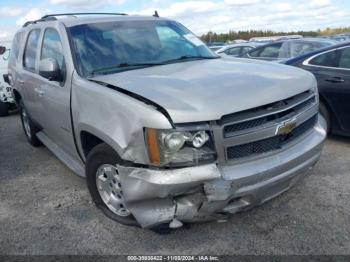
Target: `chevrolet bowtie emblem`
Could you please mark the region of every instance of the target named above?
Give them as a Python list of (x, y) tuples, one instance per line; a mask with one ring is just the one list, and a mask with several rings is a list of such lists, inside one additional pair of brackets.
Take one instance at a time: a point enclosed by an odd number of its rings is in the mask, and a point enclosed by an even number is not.
[(292, 119), (287, 121), (286, 121), (277, 126), (276, 133), (276, 135), (285, 135), (289, 134), (296, 128), (297, 124), (297, 123), (296, 119)]

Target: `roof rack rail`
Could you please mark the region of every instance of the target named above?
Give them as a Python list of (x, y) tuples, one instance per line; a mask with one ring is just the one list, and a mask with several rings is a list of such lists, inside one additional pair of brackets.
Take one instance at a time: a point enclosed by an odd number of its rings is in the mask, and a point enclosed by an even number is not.
[(86, 15), (113, 15), (124, 16), (129, 14), (123, 13), (95, 13), (92, 12), (88, 13), (66, 13), (52, 14), (46, 15), (37, 20), (27, 22), (22, 26), (25, 27), (31, 24), (35, 24), (39, 22), (52, 21), (57, 20), (56, 16), (67, 16)]
[(24, 22), (26, 23), (22, 26), (25, 27), (31, 24), (36, 24), (38, 22), (51, 21), (58, 20), (54, 17), (49, 17), (45, 18), (42, 18), (37, 20), (31, 21)]
[(46, 19), (51, 17), (64, 16), (68, 16), (85, 15), (113, 15), (124, 16), (129, 14), (123, 13), (113, 13), (95, 12), (90, 12), (86, 13), (82, 12), (84, 13), (65, 13), (51, 14), (43, 16), (41, 19)]

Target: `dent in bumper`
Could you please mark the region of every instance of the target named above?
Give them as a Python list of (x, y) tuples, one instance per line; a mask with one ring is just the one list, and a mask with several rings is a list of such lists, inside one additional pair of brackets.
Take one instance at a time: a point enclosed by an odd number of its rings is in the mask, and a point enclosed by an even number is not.
[(291, 147), (277, 154), (258, 160), (243, 164), (219, 167), (215, 164), (172, 170), (157, 170), (129, 167), (118, 166), (126, 204), (138, 222), (143, 227), (151, 227), (159, 224), (168, 223), (175, 218), (184, 222), (190, 222), (216, 220), (224, 218), (229, 214), (248, 209), (264, 202), (278, 195), (287, 190), (297, 182), (305, 173), (311, 167), (316, 163), (320, 156), (326, 135), (324, 119), (320, 118), (319, 122), (310, 133), (299, 142)]

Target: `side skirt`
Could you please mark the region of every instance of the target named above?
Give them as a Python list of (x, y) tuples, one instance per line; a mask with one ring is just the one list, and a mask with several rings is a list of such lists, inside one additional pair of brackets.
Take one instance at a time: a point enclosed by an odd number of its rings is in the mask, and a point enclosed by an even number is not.
[(80, 163), (75, 160), (71, 157), (56, 144), (48, 137), (47, 138), (46, 134), (41, 131), (36, 134), (36, 135), (41, 142), (61, 161), (70, 169), (76, 174), (82, 177), (85, 177), (85, 167)]

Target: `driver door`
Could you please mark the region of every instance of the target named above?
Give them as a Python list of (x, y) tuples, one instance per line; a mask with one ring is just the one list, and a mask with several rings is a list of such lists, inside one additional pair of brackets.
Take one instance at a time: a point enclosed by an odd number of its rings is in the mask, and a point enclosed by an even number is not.
[(71, 120), (70, 107), (70, 79), (67, 75), (67, 71), (66, 60), (60, 34), (58, 30), (54, 28), (49, 27), (44, 30), (39, 61), (49, 58), (55, 59), (58, 63), (62, 77), (62, 82), (51, 81), (41, 76), (37, 83), (40, 93), (40, 103), (43, 122), (43, 131), (52, 141), (67, 153), (73, 156), (76, 151), (74, 144)]

